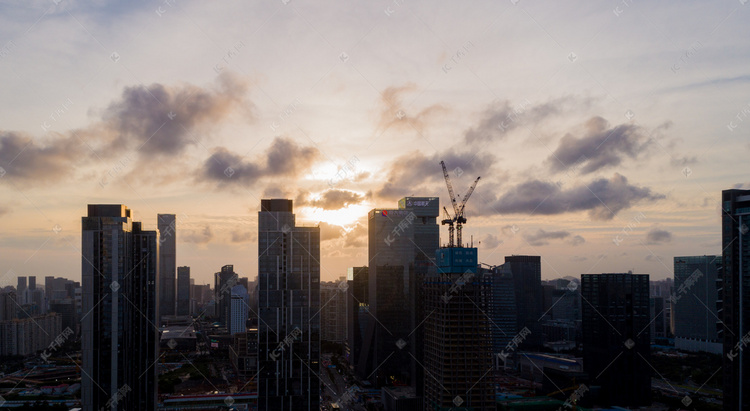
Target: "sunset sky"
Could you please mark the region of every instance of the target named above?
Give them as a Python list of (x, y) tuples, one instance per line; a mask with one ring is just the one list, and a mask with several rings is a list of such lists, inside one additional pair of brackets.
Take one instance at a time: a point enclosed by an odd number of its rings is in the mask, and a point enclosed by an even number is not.
[(320, 2), (295, 0), (224, 3), (174, 0), (150, 2), (4, 1), (0, 9), (0, 286), (15, 284), (17, 275), (60, 276), (81, 280), (81, 220), (89, 203), (123, 203), (149, 228), (156, 229), (156, 213), (177, 213), (177, 264), (190, 266), (197, 283), (206, 283), (223, 264), (234, 264), (236, 272), (252, 278), (257, 274), (257, 215), (261, 198), (293, 198), (299, 224), (322, 224), (321, 278), (329, 281), (346, 274), (346, 267), (367, 265), (367, 210), (394, 206), (404, 195), (439, 196), (442, 206), (449, 201), (439, 162), (445, 159), (457, 193), (464, 194), (477, 175), (482, 177), (467, 207), (464, 240), (473, 235), (482, 262), (499, 265), (510, 254), (542, 255), (542, 278), (631, 270), (660, 279), (672, 276), (673, 256), (720, 254), (719, 191), (750, 184), (750, 5), (737, 0), (706, 2), (560, 2), (504, 1), (446, 2), (401, 0)]

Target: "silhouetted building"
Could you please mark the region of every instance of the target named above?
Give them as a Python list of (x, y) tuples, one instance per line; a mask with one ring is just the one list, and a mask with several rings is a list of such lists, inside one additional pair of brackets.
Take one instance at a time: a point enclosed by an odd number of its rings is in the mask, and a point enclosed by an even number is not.
[(675, 348), (691, 351), (704, 351), (718, 354), (722, 354), (722, 345), (719, 339), (717, 325), (718, 314), (717, 309), (718, 294), (717, 281), (721, 268), (721, 256), (708, 255), (710, 256), (688, 256), (674, 257), (674, 290), (668, 301), (673, 304), (673, 310), (675, 329)]
[(723, 340), (723, 405), (725, 410), (750, 410), (750, 360), (747, 355), (750, 336), (750, 257), (750, 194), (750, 190), (731, 189), (722, 191), (722, 247), (723, 251), (719, 287), (719, 316), (723, 323), (719, 325), (718, 337)]
[(368, 276), (369, 272), (368, 267), (351, 267), (348, 269), (347, 280), (348, 287), (346, 291), (347, 307), (347, 330), (346, 355), (349, 363), (353, 369), (357, 369), (365, 333), (367, 329), (367, 324), (370, 318), (369, 309), (369, 294), (368, 290), (369, 280)]
[(16, 300), (17, 296), (16, 292), (12, 291), (4, 291), (0, 293), (0, 321), (9, 321), (13, 319), (17, 318), (17, 310), (18, 304)]
[(297, 227), (291, 199), (262, 199), (259, 214), (258, 253), (259, 310), (258, 343), (259, 376), (258, 380), (259, 410), (320, 410), (320, 318), (317, 314), (320, 309), (320, 227)]
[(436, 273), (434, 264), (435, 252), (439, 246), (439, 227), (437, 220), (439, 213), (439, 199), (435, 197), (406, 197), (399, 200), (398, 209), (372, 209), (368, 215), (369, 298), (369, 309), (375, 321), (369, 322), (357, 367), (358, 374), (363, 378), (371, 378), (376, 386), (406, 384), (414, 388), (418, 396), (422, 396), (424, 368), (420, 365), (423, 352), (422, 330), (420, 326), (425, 316), (421, 302), (421, 287), (427, 275)]
[(346, 301), (348, 284), (343, 276), (338, 281), (332, 282), (321, 282), (321, 308), (320, 313), (321, 335), (321, 340), (339, 343), (344, 343), (347, 337), (347, 316)]
[(177, 302), (176, 315), (180, 316), (189, 315), (191, 314), (191, 288), (190, 267), (185, 266), (177, 268)]
[(159, 294), (160, 316), (171, 316), (175, 315), (175, 285), (176, 263), (176, 218), (174, 214), (159, 214), (157, 215), (160, 246), (159, 244)]
[(430, 314), (424, 320), (424, 364), (426, 376), (424, 380), (424, 410), (435, 410), (459, 408), (480, 411), (496, 410), (492, 380), (488, 375), (493, 367), (491, 346), (490, 317), (486, 314), (490, 310), (491, 294), (491, 283), (483, 276), (477, 276), (477, 248), (448, 247), (439, 249), (436, 254), (437, 274), (427, 276), (423, 286), (425, 312)]
[(493, 355), (493, 361), (497, 369), (506, 365), (508, 357), (500, 355), (518, 332), (516, 314), (516, 300), (513, 276), (508, 263), (503, 265), (486, 268), (480, 267), (478, 274), (482, 281), (489, 284), (490, 294), (487, 313), (492, 321), (490, 330), (492, 342), (491, 348)]
[(651, 379), (652, 369), (649, 364), (650, 352), (650, 329), (649, 274), (616, 273), (614, 274), (581, 274), (581, 293), (583, 301), (583, 350), (585, 371), (592, 377), (591, 386), (601, 386), (601, 393), (599, 400), (602, 405), (631, 406), (646, 406), (651, 404)]
[(543, 291), (541, 283), (541, 256), (514, 255), (505, 257), (505, 264), (509, 265), (513, 276), (516, 298), (517, 331), (526, 328), (532, 332), (523, 340), (522, 347), (540, 347), (544, 341), (542, 337), (541, 319), (543, 312)]
[(159, 356), (158, 303), (158, 266), (159, 244), (157, 231), (142, 231), (141, 223), (132, 221), (131, 210), (123, 205), (88, 205), (88, 216), (82, 218), (82, 302), (84, 315), (82, 320), (82, 406), (86, 410), (110, 409), (113, 398), (120, 398), (112, 409), (125, 410), (155, 410), (157, 399), (157, 360)]
[(227, 326), (228, 324), (229, 312), (229, 307), (231, 303), (231, 289), (240, 282), (238, 275), (234, 272), (233, 265), (226, 265), (222, 267), (220, 272), (215, 273), (214, 277), (215, 281), (214, 285), (215, 303), (215, 316), (222, 325)]
[(26, 303), (25, 298), (27, 287), (27, 277), (23, 276), (19, 276), (17, 279), (17, 283), (16, 292), (18, 304), (22, 305)]

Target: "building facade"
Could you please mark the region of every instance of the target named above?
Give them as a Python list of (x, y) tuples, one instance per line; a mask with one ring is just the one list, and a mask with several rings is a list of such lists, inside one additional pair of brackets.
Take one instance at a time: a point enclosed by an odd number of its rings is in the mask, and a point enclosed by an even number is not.
[(531, 332), (523, 342), (523, 347), (540, 347), (544, 342), (541, 324), (541, 319), (543, 312), (543, 289), (541, 283), (541, 256), (514, 255), (505, 257), (505, 264), (510, 266), (513, 277), (516, 299), (517, 330), (528, 328)]
[(717, 326), (718, 313), (717, 306), (719, 288), (717, 284), (721, 270), (721, 256), (711, 255), (702, 256), (684, 256), (674, 257), (674, 290), (669, 300), (673, 307), (675, 348), (691, 351), (703, 351), (718, 354), (722, 354), (722, 347)]
[(180, 316), (191, 315), (191, 288), (190, 267), (184, 266), (177, 268), (177, 298), (176, 315)]
[(259, 411), (282, 410), (320, 410), (320, 381), (318, 377), (320, 370), (320, 318), (317, 314), (320, 309), (320, 227), (297, 227), (291, 199), (262, 199), (259, 214), (258, 253), (259, 321), (258, 328), (259, 372), (258, 377)]
[(625, 406), (647, 406), (651, 404), (651, 379), (652, 369), (649, 364), (650, 352), (650, 326), (649, 274), (615, 273), (613, 274), (583, 274), (581, 278), (583, 350), (585, 371), (592, 377), (591, 385), (601, 387), (599, 399), (602, 405)]
[(321, 340), (344, 344), (347, 338), (347, 291), (348, 285), (345, 278), (343, 277), (335, 282), (321, 282), (321, 308), (320, 312), (321, 332)]
[(378, 321), (369, 321), (357, 366), (357, 373), (362, 378), (369, 378), (376, 386), (397, 385), (411, 385), (418, 396), (422, 395), (424, 370), (420, 364), (423, 353), (422, 328), (418, 326), (423, 322), (425, 316), (422, 305), (421, 286), (428, 275), (437, 273), (434, 263), (435, 253), (439, 246), (439, 199), (435, 197), (405, 197), (400, 200), (397, 209), (373, 209), (368, 213), (369, 311)]
[(159, 237), (159, 280), (160, 278), (159, 291), (160, 316), (171, 316), (175, 315), (175, 285), (176, 263), (176, 216), (173, 214), (157, 214)]
[(88, 205), (88, 216), (82, 218), (82, 302), (84, 315), (82, 319), (82, 404), (84, 409), (99, 409), (112, 407), (112, 398), (122, 397), (111, 409), (126, 410), (135, 409), (155, 410), (157, 399), (157, 367), (153, 366), (159, 356), (158, 303), (159, 244), (157, 231), (142, 231), (141, 223), (132, 221), (132, 211), (123, 205)]
[(723, 402), (725, 410), (750, 410), (750, 358), (747, 354), (747, 341), (750, 335), (750, 190), (731, 189), (722, 191), (722, 246), (723, 250), (719, 286), (719, 316), (722, 321), (718, 334), (723, 344)]

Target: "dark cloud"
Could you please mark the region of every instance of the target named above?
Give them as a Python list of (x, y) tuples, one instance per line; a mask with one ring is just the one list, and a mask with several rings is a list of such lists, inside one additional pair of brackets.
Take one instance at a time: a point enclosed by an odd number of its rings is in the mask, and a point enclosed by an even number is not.
[(348, 248), (351, 247), (367, 247), (367, 225), (362, 223), (357, 223), (352, 229), (348, 230), (344, 236), (344, 246)]
[(485, 248), (492, 249), (496, 248), (502, 244), (503, 244), (503, 240), (499, 239), (496, 235), (491, 234), (487, 234), (481, 241), (482, 246)]
[(526, 181), (509, 189), (495, 200), (474, 202), (474, 206), (478, 208), (480, 213), (487, 215), (504, 213), (517, 214), (555, 215), (569, 212), (588, 211), (590, 217), (595, 220), (610, 220), (620, 211), (629, 208), (634, 204), (642, 200), (652, 201), (665, 198), (663, 194), (653, 193), (650, 188), (637, 186), (629, 184), (627, 178), (617, 173), (609, 179), (596, 179), (584, 185), (579, 185), (566, 190), (553, 183), (537, 180)]
[[(546, 161), (552, 171), (557, 172), (572, 168), (583, 174), (587, 174), (607, 167), (620, 165), (624, 158), (635, 159), (645, 151), (649, 144), (648, 132), (641, 127), (634, 124), (623, 124), (613, 127), (604, 119), (598, 116), (590, 119), (584, 124), (584, 135), (579, 138), (569, 133), (562, 138), (556, 150)], [(664, 124), (662, 128), (669, 127)]]
[(381, 96), (381, 106), (376, 135), (380, 134), (385, 130), (392, 127), (398, 130), (410, 131), (415, 130), (421, 134), (427, 122), (431, 116), (447, 111), (446, 109), (439, 105), (432, 105), (424, 109), (413, 112), (411, 108), (404, 107), (403, 98), (406, 93), (417, 91), (417, 86), (411, 82), (401, 86), (396, 86), (390, 87), (384, 90)]
[(582, 244), (586, 242), (585, 238), (579, 235), (576, 235), (572, 237), (566, 242), (573, 246), (577, 246)]
[(221, 147), (217, 148), (214, 152), (205, 162), (199, 174), (199, 179), (206, 181), (214, 181), (224, 184), (240, 184), (248, 186), (252, 186), (265, 177), (298, 177), (309, 168), (319, 157), (319, 151), (313, 147), (304, 147), (287, 138), (277, 137), (263, 155), (254, 162), (246, 160), (241, 156)]
[(666, 230), (661, 229), (657, 227), (653, 227), (647, 234), (647, 244), (661, 244), (670, 242), (672, 239), (672, 233)]
[(206, 225), (200, 230), (188, 230), (183, 233), (180, 237), (182, 241), (189, 243), (200, 244), (206, 244), (213, 238), (213, 234), (210, 226)]
[(495, 160), (493, 154), (483, 153), (460, 152), (451, 149), (444, 152), (426, 156), (421, 152), (415, 151), (399, 157), (391, 164), (386, 181), (380, 189), (376, 190), (375, 194), (379, 197), (391, 199), (398, 198), (415, 193), (417, 187), (425, 183), (442, 183), (444, 179), (439, 161), (444, 160), (458, 194), (462, 188), (467, 189), (476, 177), (488, 173)]
[(546, 231), (542, 229), (538, 229), (535, 233), (529, 233), (524, 235), (524, 239), (532, 246), (541, 246), (548, 245), (550, 240), (564, 239), (570, 237), (570, 232), (566, 231)]
[(307, 205), (328, 210), (335, 210), (343, 208), (353, 204), (359, 204), (365, 199), (365, 195), (360, 194), (352, 191), (336, 189), (331, 189), (326, 191), (317, 199), (309, 199), (310, 196), (310, 192), (302, 192), (296, 197), (295, 204), (300, 206)]
[(75, 137), (53, 134), (53, 138), (42, 144), (34, 140), (26, 134), (9, 131), (0, 131), (0, 177), (25, 181), (44, 182), (54, 182), (68, 176), (74, 170), (75, 166), (88, 160), (86, 152), (82, 151), (82, 145)]
[(479, 124), (465, 132), (465, 141), (469, 143), (504, 139), (510, 131), (523, 126), (529, 125), (533, 126), (547, 118), (567, 110), (576, 102), (578, 106), (582, 105), (588, 105), (588, 100), (580, 101), (571, 97), (564, 97), (541, 104), (533, 105), (527, 100), (515, 103), (505, 100), (500, 102), (496, 101), (488, 105), (481, 117)]
[(244, 99), (249, 86), (238, 78), (223, 72), (213, 89), (207, 89), (187, 84), (171, 87), (160, 84), (153, 84), (149, 86), (134, 86), (125, 88), (120, 99), (110, 104), (102, 113), (103, 126), (112, 139), (104, 151), (117, 151), (127, 148), (139, 149), (141, 156), (148, 157), (163, 155), (179, 154), (190, 145), (196, 144), (200, 134), (195, 132), (205, 127), (217, 124), (236, 108), (241, 106), (246, 112), (252, 109), (252, 105)]

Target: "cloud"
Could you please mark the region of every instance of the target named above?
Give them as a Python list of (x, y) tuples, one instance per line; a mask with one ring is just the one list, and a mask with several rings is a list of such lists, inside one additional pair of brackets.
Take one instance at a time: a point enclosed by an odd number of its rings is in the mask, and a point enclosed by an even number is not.
[(501, 140), (507, 137), (510, 131), (528, 124), (534, 125), (545, 119), (568, 109), (575, 103), (580, 106), (581, 104), (588, 105), (588, 100), (580, 101), (571, 97), (564, 97), (541, 104), (533, 105), (527, 99), (514, 105), (508, 100), (492, 102), (484, 111), (478, 124), (465, 132), (464, 140), (468, 143)]
[(506, 236), (510, 236), (515, 234), (520, 230), (519, 227), (514, 224), (508, 224), (510, 225), (505, 225), (501, 227), (501, 232)]
[(594, 180), (585, 185), (579, 185), (566, 190), (555, 184), (534, 179), (516, 185), (494, 200), (483, 202), (476, 202), (475, 205), (481, 214), (489, 215), (502, 213), (519, 214), (555, 215), (569, 212), (588, 211), (590, 218), (597, 220), (610, 220), (620, 211), (629, 208), (640, 200), (653, 201), (665, 198), (663, 194), (653, 193), (648, 187), (640, 187), (629, 184), (627, 178), (616, 173), (609, 179), (602, 178)]
[(390, 166), (386, 180), (382, 187), (374, 192), (378, 197), (391, 199), (398, 198), (415, 193), (416, 189), (425, 183), (443, 183), (443, 175), (439, 161), (444, 160), (458, 194), (462, 188), (466, 190), (477, 176), (488, 173), (495, 160), (493, 154), (485, 153), (460, 152), (450, 149), (440, 153), (436, 153), (428, 157), (419, 151), (414, 151), (397, 158)]
[(354, 247), (358, 248), (367, 246), (367, 231), (368, 229), (366, 224), (360, 223), (358, 222), (353, 228), (348, 230), (344, 236), (344, 247)]
[(228, 73), (221, 73), (213, 89), (206, 89), (188, 84), (177, 86), (167, 86), (155, 83), (147, 87), (143, 85), (124, 88), (120, 99), (112, 103), (102, 112), (103, 128), (109, 135), (110, 140), (105, 151), (116, 152), (126, 148), (137, 148), (141, 156), (151, 158), (156, 156), (178, 154), (192, 144), (196, 144), (200, 134), (195, 132), (203, 127), (217, 124), (238, 106), (252, 111), (252, 104), (246, 101), (244, 97), (249, 87), (247, 83)]
[[(643, 128), (634, 124), (623, 124), (613, 127), (603, 118), (597, 116), (590, 119), (585, 123), (583, 137), (578, 138), (568, 132), (561, 140), (556, 150), (545, 160), (553, 172), (558, 172), (571, 168), (577, 169), (583, 174), (588, 174), (607, 167), (620, 165), (624, 158), (636, 159), (640, 155), (645, 152), (649, 144), (649, 136)], [(669, 122), (655, 128), (655, 131), (669, 128)]]
[(320, 230), (321, 242), (324, 241), (336, 239), (341, 237), (345, 233), (343, 229), (339, 226), (333, 224), (329, 224), (325, 222), (320, 222), (319, 224)]
[(671, 242), (672, 238), (672, 233), (666, 230), (661, 229), (657, 227), (653, 227), (647, 234), (647, 244), (661, 244)]
[(265, 177), (298, 177), (309, 168), (319, 158), (320, 154), (317, 148), (301, 146), (289, 138), (276, 137), (270, 146), (262, 156), (253, 161), (247, 161), (241, 156), (230, 151), (223, 147), (217, 148), (214, 152), (205, 162), (199, 173), (199, 179), (205, 181), (214, 181), (223, 184), (239, 184), (247, 186), (252, 186)]
[(672, 157), (670, 160), (670, 164), (675, 167), (684, 167), (684, 166), (696, 164), (698, 161), (697, 157), (695, 156), (690, 157), (686, 156), (681, 156), (683, 157)]
[(81, 150), (82, 145), (76, 138), (53, 133), (54, 137), (43, 144), (36, 142), (28, 134), (9, 131), (0, 131), (0, 174), (4, 174), (4, 178), (17, 179), (22, 181), (45, 182), (54, 182), (68, 176), (79, 162), (87, 159), (86, 154)]
[(233, 230), (231, 233), (231, 243), (240, 243), (251, 242), (255, 237), (251, 231), (245, 230)]
[(309, 200), (310, 192), (302, 192), (296, 197), (295, 204), (300, 206), (307, 205), (314, 207), (321, 208), (325, 210), (335, 210), (343, 208), (353, 204), (359, 204), (365, 199), (365, 195), (351, 191), (338, 189), (331, 189), (326, 191), (317, 199)]
[(205, 244), (209, 242), (213, 238), (213, 234), (209, 225), (205, 225), (203, 229), (198, 231), (197, 230), (187, 231), (181, 235), (181, 238), (184, 242), (198, 244)]
[(11, 211), (11, 209), (5, 206), (0, 206), (0, 217), (2, 217), (5, 215), (10, 213)]
[(541, 246), (548, 245), (550, 240), (563, 239), (568, 238), (571, 234), (567, 231), (546, 231), (542, 229), (538, 229), (535, 233), (528, 233), (524, 235), (525, 240), (532, 246)]
[(567, 241), (568, 243), (569, 244), (573, 246), (577, 246), (582, 244), (586, 242), (585, 238), (579, 235), (576, 235), (572, 237)]
[(416, 112), (416, 114), (412, 113), (410, 108), (405, 107), (403, 103), (404, 94), (411, 92), (417, 91), (417, 86), (411, 82), (401, 86), (394, 86), (386, 88), (381, 95), (380, 117), (378, 123), (376, 134), (379, 135), (388, 128), (393, 127), (398, 130), (404, 130), (409, 131), (414, 130), (421, 134), (427, 122), (431, 116), (447, 111), (444, 107), (436, 104)]
[(481, 241), (482, 246), (485, 248), (492, 249), (496, 248), (500, 245), (503, 244), (503, 240), (499, 239), (496, 235), (491, 234), (487, 234)]

